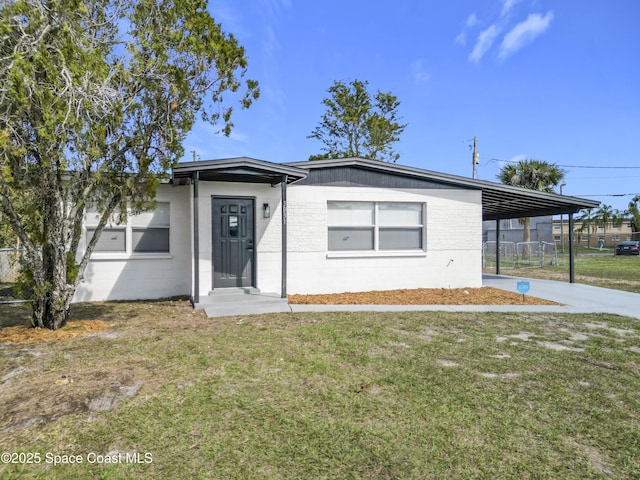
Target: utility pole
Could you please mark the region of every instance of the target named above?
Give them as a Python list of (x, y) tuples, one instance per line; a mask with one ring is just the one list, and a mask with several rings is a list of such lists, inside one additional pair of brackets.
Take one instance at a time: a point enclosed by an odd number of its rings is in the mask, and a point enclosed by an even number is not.
[(477, 178), (477, 174), (476, 167), (479, 163), (479, 160), (480, 156), (478, 151), (477, 153), (477, 137), (475, 136), (474, 135), (473, 142), (472, 166), (473, 169), (472, 172), (472, 178), (475, 179)]

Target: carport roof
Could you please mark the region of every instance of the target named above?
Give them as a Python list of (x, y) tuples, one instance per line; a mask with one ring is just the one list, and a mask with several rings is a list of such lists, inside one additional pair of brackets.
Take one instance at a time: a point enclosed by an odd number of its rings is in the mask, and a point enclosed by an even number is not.
[(483, 220), (492, 220), (574, 213), (586, 208), (596, 208), (600, 205), (597, 201), (576, 197), (543, 192), (481, 180), (471, 179), (464, 177), (411, 167), (359, 158), (349, 158), (345, 159), (336, 159), (318, 160), (290, 163), (285, 165), (308, 170), (345, 167), (352, 167), (368, 170), (372, 170), (402, 177), (425, 180), (457, 188), (481, 190), (482, 194), (482, 204)]

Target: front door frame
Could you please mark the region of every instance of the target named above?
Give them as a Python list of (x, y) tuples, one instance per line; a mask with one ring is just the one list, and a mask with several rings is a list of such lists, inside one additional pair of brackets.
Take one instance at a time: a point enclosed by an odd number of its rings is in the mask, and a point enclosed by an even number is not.
[[(214, 200), (227, 199), (231, 200), (235, 199), (240, 200), (249, 200), (252, 204), (252, 219), (251, 219), (253, 242), (253, 250), (251, 258), (251, 272), (250, 287), (256, 287), (257, 269), (257, 254), (256, 231), (257, 225), (256, 204), (257, 200), (255, 196), (227, 195), (211, 195), (211, 253), (211, 264), (212, 268), (211, 275), (211, 290), (216, 289), (215, 280), (215, 273), (216, 273), (214, 260), (215, 258), (215, 250), (214, 223), (218, 217), (214, 207)], [(216, 287), (219, 288), (228, 288), (226, 287)]]

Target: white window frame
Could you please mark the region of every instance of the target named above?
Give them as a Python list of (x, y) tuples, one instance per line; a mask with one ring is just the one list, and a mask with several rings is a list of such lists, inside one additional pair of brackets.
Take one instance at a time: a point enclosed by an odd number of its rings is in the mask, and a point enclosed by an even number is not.
[[(167, 201), (162, 202), (157, 202), (157, 207), (167, 208), (166, 223), (154, 224), (153, 219), (143, 220), (143, 219), (159, 209), (153, 210), (136, 215), (128, 214), (126, 223), (121, 224), (116, 221), (114, 217), (103, 229), (101, 236), (108, 235), (110, 231), (124, 231), (125, 239), (125, 249), (122, 251), (93, 250), (90, 260), (150, 259), (155, 259), (172, 258), (171, 225), (171, 204)], [(135, 252), (133, 242), (133, 234), (148, 229), (167, 229), (169, 238), (169, 247), (167, 251)], [(84, 228), (85, 226), (84, 237), (87, 245), (89, 240), (87, 234), (97, 226), (99, 219), (99, 215), (95, 212), (86, 211)], [(147, 223), (146, 227), (143, 223)]]
[[(327, 203), (327, 258), (381, 257), (425, 257), (427, 250), (426, 218), (427, 206), (425, 202), (407, 201), (364, 201), (342, 200), (329, 200)], [(371, 228), (373, 231), (373, 248), (364, 250), (330, 250), (329, 245), (329, 229), (339, 227), (351, 227), (355, 229), (362, 228)], [(373, 205), (373, 223), (365, 225), (348, 225), (335, 223), (331, 224), (329, 211), (331, 203), (359, 203), (369, 205)], [(408, 249), (380, 249), (380, 230), (385, 228), (412, 229), (420, 229), (420, 237), (421, 247)], [(412, 224), (382, 225), (380, 221), (380, 205), (396, 205), (398, 204), (419, 205), (421, 209), (420, 224)]]

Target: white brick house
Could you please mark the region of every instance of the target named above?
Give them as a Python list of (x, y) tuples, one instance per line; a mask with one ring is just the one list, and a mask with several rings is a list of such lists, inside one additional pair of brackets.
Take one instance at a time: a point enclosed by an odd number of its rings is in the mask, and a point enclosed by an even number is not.
[[(482, 283), (482, 219), (513, 218), (526, 210), (574, 212), (595, 202), (531, 191), (413, 168), (362, 159), (325, 160), (280, 164), (245, 158), (181, 163), (173, 170), (171, 182), (158, 187), (158, 209), (129, 219), (127, 225), (113, 225), (105, 229), (90, 262), (84, 279), (73, 300), (78, 301), (145, 299), (187, 295), (196, 303), (213, 290), (234, 287), (252, 287), (284, 296), (288, 293), (330, 293), (407, 288), (439, 288), (480, 287)], [(85, 228), (90, 231), (94, 216), (88, 212)]]

